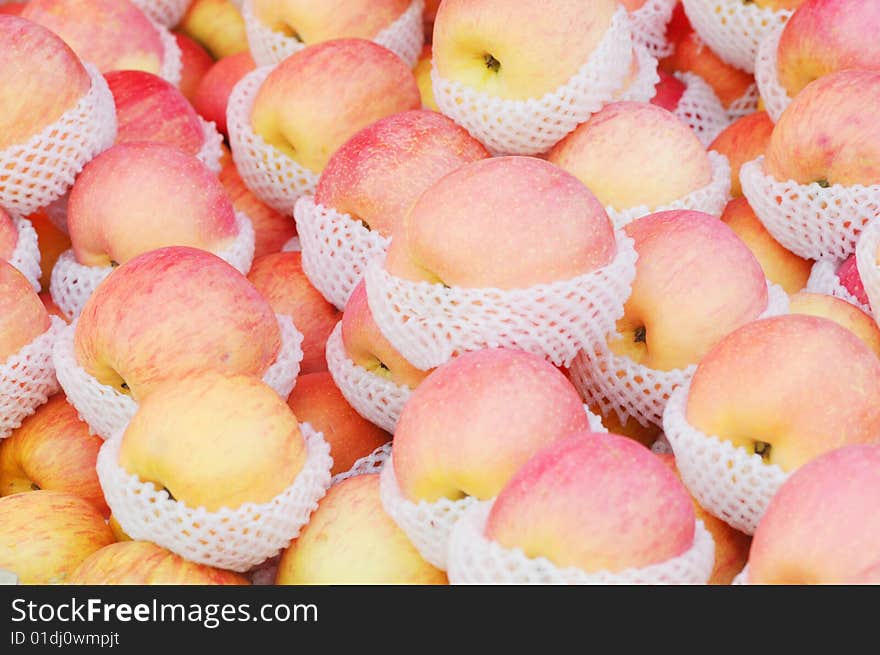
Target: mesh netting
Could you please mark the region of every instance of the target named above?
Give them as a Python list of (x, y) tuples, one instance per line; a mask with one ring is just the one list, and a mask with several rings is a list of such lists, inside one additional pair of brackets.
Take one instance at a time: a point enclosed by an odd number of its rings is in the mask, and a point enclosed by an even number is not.
[(779, 42), (785, 25), (781, 24), (768, 32), (762, 41), (758, 50), (755, 65), (755, 79), (766, 110), (771, 119), (776, 123), (791, 100), (787, 92), (778, 80), (777, 67), (777, 54)]
[(27, 219), (15, 217), (14, 222), (17, 230), (18, 236), (15, 248), (8, 262), (23, 274), (31, 284), (35, 291), (39, 293), (41, 289), (40, 279), (42, 274), (41, 269), (41, 256), (38, 243), (38, 236), (31, 222)]

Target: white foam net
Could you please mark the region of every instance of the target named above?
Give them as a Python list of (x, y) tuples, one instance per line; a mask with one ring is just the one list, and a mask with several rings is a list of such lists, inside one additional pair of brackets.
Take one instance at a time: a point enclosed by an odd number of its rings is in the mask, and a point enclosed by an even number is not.
[(837, 273), (842, 262), (834, 260), (821, 259), (814, 262), (806, 287), (806, 291), (834, 296), (858, 307), (870, 315), (872, 315), (871, 309), (857, 300), (841, 283)]
[(877, 264), (878, 254), (880, 250), (880, 221), (874, 221), (866, 226), (859, 239), (856, 250), (856, 263), (864, 289), (872, 307), (880, 309), (880, 269)]
[(192, 0), (132, 0), (133, 4), (140, 8), (147, 16), (157, 23), (166, 27), (171, 28), (177, 25), (181, 20)]
[(328, 369), (335, 383), (351, 406), (365, 419), (387, 431), (393, 433), (403, 407), (411, 395), (411, 390), (407, 387), (399, 385), (390, 380), (374, 374), (353, 362), (345, 352), (340, 321), (333, 330), (326, 343), (326, 357)]
[[(613, 410), (624, 424), (632, 417), (643, 426), (662, 424), (665, 406), (674, 390), (691, 379), (696, 369), (696, 363), (684, 368), (665, 371), (653, 369), (635, 362), (627, 357), (613, 353), (606, 342), (589, 351), (581, 352), (573, 362), (570, 370), (572, 382), (589, 405), (599, 407), (604, 416)], [(787, 313), (789, 308), (789, 297), (781, 287), (768, 283), (768, 306), (759, 318), (764, 318)]]
[(627, 11), (620, 6), (608, 30), (585, 64), (570, 80), (542, 97), (523, 100), (510, 100), (490, 96), (458, 82), (442, 78), (434, 64), (431, 73), (433, 90), (436, 103), (442, 112), (453, 119), (495, 154), (508, 154), (533, 155), (545, 152), (615, 97), (624, 84), (632, 62), (632, 40)]
[(120, 526), (133, 539), (153, 542), (191, 561), (233, 571), (246, 571), (276, 555), (297, 536), (329, 487), (332, 462), (329, 447), (321, 433), (314, 431), (308, 423), (301, 423), (301, 428), (308, 451), (305, 464), (290, 486), (266, 503), (246, 503), (235, 509), (224, 508), (211, 513), (203, 507), (193, 508), (170, 498), (167, 491), (158, 489), (151, 483), (144, 483), (138, 477), (125, 471), (118, 463), (123, 431), (119, 431), (102, 446), (97, 459), (97, 471), (105, 498)]
[(747, 564), (740, 573), (735, 576), (730, 585), (737, 585), (737, 586), (749, 584), (748, 579), (748, 567)]
[(85, 164), (115, 142), (117, 125), (114, 100), (105, 79), (93, 65), (85, 64), (92, 82), (90, 90), (69, 110), (56, 121), (23, 143), (0, 150), (0, 206), (14, 214), (26, 216), (51, 203), (66, 193)]
[(700, 77), (692, 73), (676, 73), (675, 76), (685, 84), (686, 88), (673, 113), (681, 120), (690, 126), (704, 146), (708, 147), (723, 130), (730, 125), (731, 121), (728, 114), (712, 88)]
[(451, 584), (531, 584), (554, 585), (661, 585), (672, 584), (695, 585), (708, 583), (714, 564), (715, 544), (701, 520), (696, 520), (693, 546), (684, 553), (672, 559), (640, 568), (632, 568), (617, 572), (603, 571), (589, 573), (575, 567), (559, 567), (544, 557), (530, 558), (519, 548), (508, 549), (485, 536), (485, 526), (494, 501), (489, 501), (471, 506), (454, 527), (449, 545), (448, 573)]
[(671, 54), (673, 48), (666, 38), (666, 29), (678, 0), (647, 0), (644, 5), (630, 14), (632, 33), (634, 42), (644, 47), (656, 58), (662, 58)]
[(217, 130), (214, 122), (207, 121), (200, 117), (198, 117), (202, 129), (203, 137), (203, 143), (196, 157), (202, 161), (212, 173), (219, 174), (222, 168), (221, 161), (223, 154), (223, 137)]
[(294, 213), (302, 256), (303, 270), (310, 281), (330, 303), (343, 310), (351, 294), (362, 279), (368, 264), (374, 259), (384, 257), (391, 240), (368, 228), (361, 222), (355, 220), (349, 215), (316, 203), (314, 197), (306, 195), (297, 200)]
[(758, 46), (766, 33), (771, 29), (786, 21), (793, 12), (789, 10), (775, 10), (758, 6), (752, 3), (747, 4), (739, 0), (682, 0), (685, 11), (693, 27), (702, 40), (724, 61), (746, 72), (753, 73)]
[(18, 235), (16, 246), (8, 262), (23, 274), (31, 284), (35, 291), (39, 293), (41, 289), (40, 279), (42, 274), (40, 265), (41, 261), (41, 255), (39, 250), (37, 233), (29, 219), (14, 217), (14, 221)]
[(46, 214), (52, 223), (65, 234), (69, 234), (67, 223), (67, 212), (69, 197), (69, 190), (63, 196), (52, 202), (44, 208)]
[[(89, 266), (80, 264), (76, 259), (71, 248), (60, 255), (52, 271), (50, 282), (50, 293), (54, 302), (66, 317), (72, 319), (79, 315), (83, 307), (100, 283), (114, 271), (112, 266)], [(239, 233), (231, 244), (216, 254), (242, 273), (247, 274), (253, 259), (255, 243), (255, 234), (250, 220), (243, 212), (236, 212)]]
[(558, 366), (568, 366), (580, 350), (591, 348), (612, 333), (623, 312), (623, 304), (630, 294), (637, 256), (631, 239), (622, 231), (616, 233), (617, 253), (611, 263), (592, 272), (567, 280), (512, 290), (445, 287), (441, 284), (405, 280), (389, 274), (377, 259), (369, 265), (365, 278), (369, 306), (375, 321), (381, 332), (405, 359), (421, 370), (429, 370), (464, 352), (494, 347), (503, 347), (524, 350), (546, 358)]
[(760, 455), (748, 451), (716, 436), (703, 433), (687, 423), (685, 412), (690, 382), (674, 390), (667, 404), (663, 419), (664, 433), (674, 452), (676, 464), (682, 480), (702, 508), (741, 532), (752, 535), (772, 498), (789, 476), (778, 466), (764, 463)]
[(660, 79), (657, 69), (658, 65), (657, 59), (644, 47), (638, 46), (635, 50), (639, 68), (636, 78), (632, 81), (628, 87), (615, 97), (622, 101), (649, 102), (656, 94), (656, 86)]
[(364, 475), (380, 473), (391, 454), (392, 450), (392, 443), (390, 442), (378, 447), (371, 453), (358, 459), (349, 470), (338, 474), (332, 478), (331, 485), (335, 485), (349, 478)]
[(779, 42), (785, 25), (781, 24), (769, 31), (760, 44), (756, 58), (755, 69), (755, 79), (766, 110), (771, 119), (776, 123), (791, 100), (787, 92), (778, 80), (777, 67), (777, 54)]
[(732, 122), (738, 119), (751, 114), (757, 111), (759, 102), (760, 95), (756, 84), (752, 83), (743, 95), (743, 96), (733, 101), (727, 109), (730, 120)]
[(653, 208), (643, 205), (619, 210), (609, 206), (604, 207), (616, 229), (620, 229), (639, 218), (651, 214), (664, 211), (682, 209), (694, 210), (717, 216), (721, 215), (728, 201), (731, 183), (730, 166), (726, 156), (711, 150), (706, 152), (712, 168), (712, 179), (707, 185), (669, 203)]
[(880, 185), (867, 186), (834, 184), (824, 189), (817, 184), (804, 185), (791, 181), (779, 181), (765, 172), (763, 156), (743, 165), (739, 173), (744, 194), (755, 213), (774, 238), (787, 249), (806, 259), (845, 259), (854, 252), (859, 235), (866, 224), (880, 217)]
[[(58, 380), (70, 403), (75, 407), (81, 420), (87, 424), (91, 433), (106, 439), (112, 435), (123, 430), (138, 409), (138, 403), (130, 396), (123, 394), (112, 387), (101, 383), (82, 368), (76, 360), (74, 345), (76, 322), (63, 328), (55, 341), (52, 359)], [(289, 316), (277, 315), (282, 339), (281, 349), (273, 363), (264, 374), (263, 381), (275, 390), (285, 400), (294, 388), (302, 359), (302, 336)]]
[(272, 72), (272, 67), (263, 67), (250, 72), (236, 84), (230, 96), (227, 111), (227, 125), (233, 157), (240, 176), (250, 190), (265, 203), (285, 215), (292, 215), (296, 201), (304, 194), (313, 193), (319, 178), (318, 174), (300, 165), (269, 144), (253, 130), (250, 119), (255, 96), (265, 79)]

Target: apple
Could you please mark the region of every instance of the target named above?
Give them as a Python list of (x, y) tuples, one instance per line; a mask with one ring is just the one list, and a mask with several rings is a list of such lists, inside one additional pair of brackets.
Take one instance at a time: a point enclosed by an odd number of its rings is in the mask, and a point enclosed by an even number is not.
[(681, 1), (677, 0), (666, 28), (666, 35), (668, 43), (674, 47), (694, 32)]
[(11, 216), (0, 207), (0, 259), (9, 260), (12, 256), (18, 244), (18, 230), (16, 225)]
[(548, 153), (548, 160), (573, 174), (593, 192), (602, 204), (620, 210), (644, 205), (652, 209), (672, 202), (708, 185), (712, 180), (713, 169), (706, 150), (690, 127), (669, 111), (648, 103), (620, 102), (607, 105), (567, 136)]
[(202, 373), (169, 380), (159, 385), (144, 399), (122, 435), (118, 464), (129, 473), (136, 475), (143, 482), (152, 482), (157, 489), (166, 489), (171, 497), (191, 508), (203, 507), (211, 513), (224, 508), (236, 509), (245, 503), (267, 503), (292, 484), (306, 461), (306, 446), (296, 416), (274, 390), (259, 379), (244, 375), (227, 375), (213, 370)]
[[(28, 217), (38, 235), (38, 245), (40, 253), (40, 259), (41, 275), (40, 282), (43, 291), (48, 291), (53, 267), (61, 254), (72, 246), (69, 236), (54, 224), (45, 211), (42, 210)], [(4, 231), (0, 220), (0, 232)], [(1, 244), (4, 236), (0, 235)], [(5, 258), (1, 252), (0, 258)]]
[(66, 323), (71, 322), (68, 318), (55, 303), (49, 292), (40, 292), (39, 298), (48, 314), (51, 316), (57, 316)]
[(125, 263), (138, 255), (164, 246), (175, 245), (196, 247), (220, 253), (234, 242), (239, 230), (232, 204), (216, 176), (198, 159), (170, 145), (145, 142), (130, 142), (115, 145), (92, 160), (78, 177), (71, 191), (68, 209), (68, 227), (76, 261), (87, 266), (105, 266)]
[(181, 31), (205, 47), (216, 60), (239, 53), (249, 51), (244, 21), (237, 7), (228, 0), (194, 0), (178, 26)]
[(28, 2), (14, 2), (10, 1), (0, 5), (0, 14), (19, 15), (23, 10)]
[(349, 404), (328, 372), (317, 372), (300, 376), (293, 391), (288, 399), (288, 404), (300, 422), (307, 422), (316, 430), (322, 433), (330, 447), (333, 464), (330, 475), (336, 475), (350, 470), (357, 460), (368, 455), (391, 439), (389, 434), (360, 416)]
[(433, 83), (431, 78), (432, 60), (432, 53), (430, 45), (425, 45), (413, 69), (413, 70), (420, 93), (423, 107), (435, 111), (439, 111), (433, 92)]
[(837, 275), (841, 285), (864, 306), (870, 306), (870, 301), (865, 291), (858, 269), (855, 254), (853, 254), (844, 261), (837, 270)]
[(762, 8), (771, 9), (775, 11), (786, 10), (792, 10), (796, 9), (805, 3), (808, 0), (745, 0), (748, 2), (752, 2), (757, 6)]
[(67, 111), (74, 107), (91, 88), (91, 78), (72, 49), (54, 33), (43, 27), (13, 16), (0, 15), (0, 42), (4, 43), (0, 51), (0, 97), (0, 150), (23, 143), (56, 121)]
[(550, 12), (543, 0), (521, 0), (513, 4), (507, 0), (443, 0), (436, 14), (432, 43), (434, 63), (440, 76), (446, 80), (455, 81), (489, 96), (513, 100), (539, 98), (565, 84), (582, 68), (605, 35), (617, 7), (616, 0), (556, 0)]
[(633, 240), (638, 257), (632, 291), (624, 306), (624, 314), (617, 324), (617, 332), (622, 339), (610, 338), (608, 344), (611, 351), (649, 368), (660, 370), (682, 369), (697, 362), (728, 333), (755, 319), (767, 309), (768, 295), (766, 280), (760, 264), (748, 248), (730, 228), (713, 216), (696, 211), (676, 210), (645, 216), (627, 225), (625, 231)]
[(877, 583), (880, 560), (880, 518), (873, 509), (875, 500), (880, 494), (880, 445), (850, 445), (822, 455), (805, 465), (791, 476), (772, 499), (754, 535), (749, 558), (748, 583), (753, 584), (834, 584)]
[(792, 180), (805, 185), (816, 183), (823, 187), (835, 184), (848, 185), (871, 185), (880, 183), (880, 127), (870, 109), (880, 101), (880, 71), (847, 70), (822, 77), (804, 88), (785, 110), (774, 128), (767, 149), (765, 167), (768, 174), (780, 181)]
[(506, 549), (519, 548), (529, 558), (543, 557), (559, 567), (576, 567), (588, 573), (621, 571), (664, 562), (685, 553), (692, 547), (695, 534), (695, 512), (688, 492), (673, 472), (645, 447), (621, 436), (580, 431), (541, 449), (520, 468), (500, 491), (486, 521), (485, 536)]
[(870, 35), (880, 29), (880, 6), (873, 0), (808, 0), (801, 5), (788, 20), (782, 32), (777, 50), (777, 74), (779, 81), (790, 97), (794, 98), (811, 82), (826, 75), (847, 69), (880, 69), (880, 45)]
[(274, 360), (281, 346), (280, 328), (269, 304), (238, 271), (212, 253), (185, 247), (168, 247), (145, 253), (118, 267), (96, 290), (86, 303), (76, 325), (74, 340), (75, 357), (80, 366), (100, 382), (140, 400), (161, 382), (206, 370), (262, 376)]
[(255, 64), (249, 52), (241, 52), (221, 59), (214, 63), (201, 80), (192, 99), (193, 106), (199, 114), (207, 120), (214, 122), (221, 133), (228, 136), (226, 113), (230, 94), (237, 83), (248, 73), (255, 69)]
[(426, 0), (423, 13), (424, 32), (428, 42), (430, 44), (432, 38), (434, 22), (436, 17), (437, 10), (438, 10), (442, 0)]
[(559, 370), (538, 356), (521, 351), (505, 349), (486, 349), (465, 354), (438, 368), (416, 388), (402, 411), (394, 436), (393, 467), (402, 496), (413, 501), (434, 502), (444, 498), (455, 500), (470, 496), (483, 500), (494, 497), (523, 464), (538, 450), (571, 434), (588, 429), (586, 414), (577, 391)]
[(609, 432), (627, 437), (647, 447), (651, 447), (656, 442), (662, 431), (661, 427), (649, 422), (647, 426), (642, 426), (638, 420), (630, 416), (623, 422), (615, 410), (610, 410), (607, 414), (603, 414), (599, 405), (595, 404), (589, 407), (590, 411), (600, 417), (603, 425)]
[(307, 169), (320, 173), (334, 152), (362, 128), (384, 117), (421, 106), (419, 91), (413, 74), (396, 54), (372, 42), (360, 39), (340, 39), (307, 47), (284, 60), (268, 75), (254, 98), (251, 121), (254, 131), (268, 143)]
[(138, 7), (128, 0), (31, 0), (20, 15), (53, 31), (64, 40), (83, 61), (93, 64), (102, 72), (127, 69), (140, 70), (156, 74), (160, 72), (165, 55), (165, 50), (157, 28)]
[(759, 455), (768, 464), (777, 465), (785, 472), (792, 471), (825, 452), (850, 444), (876, 441), (880, 432), (880, 406), (875, 402), (880, 389), (880, 361), (862, 340), (849, 330), (828, 319), (797, 314), (793, 314), (754, 321), (728, 335), (701, 360), (692, 380), (686, 406), (686, 420), (696, 429)]
[(382, 333), (374, 319), (368, 303), (365, 284), (362, 280), (352, 293), (345, 307), (342, 317), (341, 335), (344, 349), (348, 357), (357, 365), (373, 374), (390, 380), (397, 385), (414, 389), (426, 378), (430, 371), (423, 371), (410, 364), (394, 347)]
[(215, 62), (210, 54), (197, 42), (185, 34), (175, 31), (174, 37), (181, 51), (182, 67), (182, 73), (181, 80), (178, 86), (181, 92), (188, 101), (193, 102), (196, 91), (201, 81)]
[(50, 319), (43, 305), (31, 284), (22, 273), (4, 260), (0, 259), (0, 362), (5, 363), (9, 357), (19, 351), (50, 328)]
[(193, 156), (198, 154), (204, 142), (203, 129), (195, 111), (180, 91), (168, 82), (153, 74), (134, 70), (121, 70), (105, 74), (115, 105), (118, 125), (116, 143), (146, 141), (171, 145)]
[(21, 493), (0, 498), (0, 569), (6, 569), (16, 574), (22, 584), (56, 584), (64, 582), (75, 568), (94, 552), (114, 542), (113, 535), (100, 512), (89, 501), (74, 495), (59, 491), (42, 490), (29, 493)]
[(341, 316), (340, 312), (321, 295), (310, 283), (303, 270), (301, 252), (282, 252), (265, 255), (254, 261), (247, 278), (269, 303), (275, 313), (289, 315), (304, 338), (302, 346), (304, 356), (300, 366), (300, 374), (327, 371), (325, 355), (326, 341)]
[(72, 585), (248, 585), (248, 581), (243, 575), (188, 561), (153, 543), (141, 541), (126, 541), (108, 545), (95, 552), (83, 561), (71, 573), (65, 583)]
[(660, 79), (655, 88), (655, 95), (650, 102), (655, 105), (672, 112), (677, 108), (682, 97), (687, 88), (686, 84), (673, 75), (659, 69), (658, 74)]
[(490, 157), (485, 148), (452, 120), (434, 111), (416, 110), (396, 114), (375, 122), (354, 135), (330, 158), (317, 184), (315, 196), (316, 203), (348, 215), (384, 236), (389, 237), (424, 191), (445, 176), (466, 164)]
[(739, 175), (740, 168), (743, 164), (764, 154), (769, 143), (774, 124), (765, 111), (760, 111), (741, 117), (732, 123), (720, 133), (708, 148), (726, 156), (730, 164), (731, 170), (731, 196), (735, 198), (743, 196)]
[(0, 443), (0, 496), (43, 489), (62, 491), (88, 500), (105, 516), (109, 515), (109, 509), (105, 501), (95, 468), (98, 452), (103, 442), (101, 438), (90, 434), (88, 426), (79, 419), (76, 410), (67, 401), (63, 394), (57, 394), (22, 422), (21, 426)]
[(286, 585), (318, 584), (323, 585), (447, 584), (446, 574), (424, 560), (405, 534), (384, 510), (380, 498), (378, 473), (350, 478), (331, 488), (320, 502), (310, 521), (282, 555), (275, 584)]
[(736, 198), (728, 203), (721, 217), (722, 221), (729, 226), (749, 248), (760, 263), (766, 277), (770, 281), (781, 286), (787, 293), (792, 294), (802, 290), (806, 285), (811, 272), (812, 262), (802, 258), (783, 247), (766, 229), (745, 198)]
[(527, 157), (498, 157), (474, 162), (457, 169), (425, 191), (396, 230), (384, 266), (389, 273), (409, 280), (439, 282), (449, 286), (512, 289), (574, 278), (607, 265), (617, 252), (612, 225), (601, 204), (591, 192), (571, 174), (543, 160)]
[(802, 314), (822, 317), (831, 320), (848, 329), (861, 339), (870, 350), (880, 357), (880, 330), (873, 318), (858, 307), (844, 300), (829, 295), (805, 292), (801, 292), (792, 296), (790, 300), (790, 312), (794, 314)]

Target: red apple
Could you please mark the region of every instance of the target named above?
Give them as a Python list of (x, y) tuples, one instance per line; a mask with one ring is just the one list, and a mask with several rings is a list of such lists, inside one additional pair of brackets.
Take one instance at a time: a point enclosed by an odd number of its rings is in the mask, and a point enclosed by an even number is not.
[(201, 79), (195, 92), (192, 103), (197, 112), (207, 120), (214, 122), (221, 133), (228, 135), (226, 120), (226, 112), (230, 94), (235, 85), (249, 72), (255, 69), (255, 64), (249, 52), (241, 52), (221, 59), (214, 63)]

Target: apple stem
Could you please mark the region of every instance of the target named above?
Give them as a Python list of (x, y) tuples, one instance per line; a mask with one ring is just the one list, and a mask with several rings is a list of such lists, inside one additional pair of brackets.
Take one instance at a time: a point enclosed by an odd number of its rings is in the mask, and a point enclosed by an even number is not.
[(822, 188), (829, 188), (830, 184), (828, 180), (826, 179), (819, 179), (821, 180), (817, 180), (816, 184), (817, 184)]
[(754, 452), (762, 457), (763, 460), (768, 461), (771, 449), (771, 444), (765, 442), (759, 441), (754, 442)]
[(634, 343), (646, 343), (646, 329), (643, 325), (634, 331)]
[(484, 60), (486, 67), (496, 73), (500, 70), (501, 62), (492, 55), (487, 52), (484, 56)]

